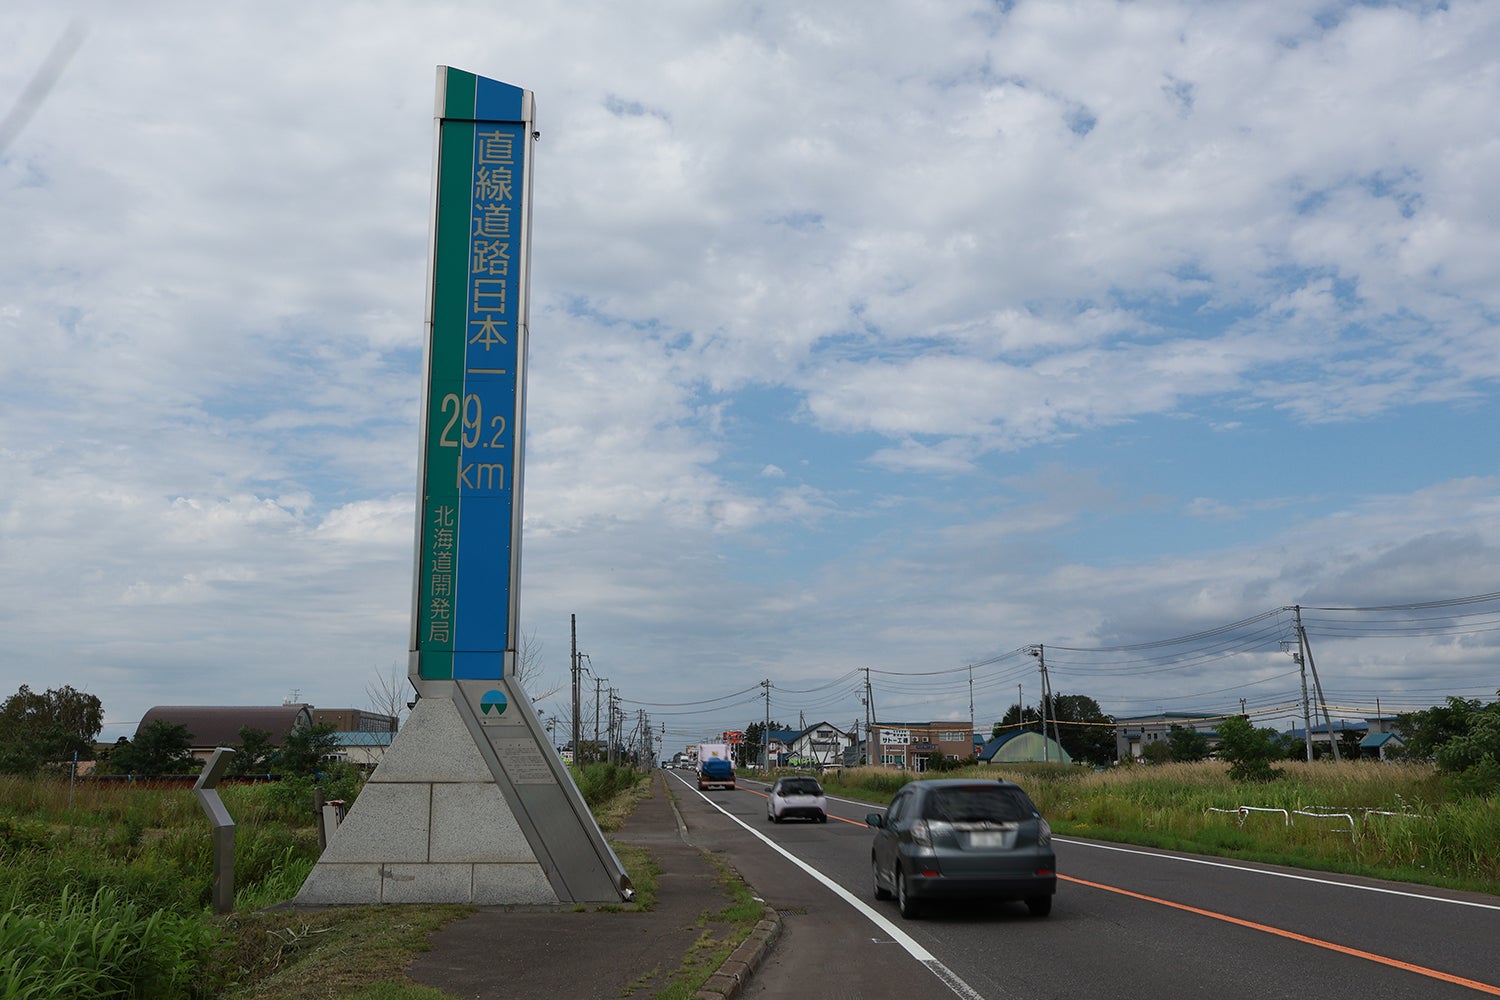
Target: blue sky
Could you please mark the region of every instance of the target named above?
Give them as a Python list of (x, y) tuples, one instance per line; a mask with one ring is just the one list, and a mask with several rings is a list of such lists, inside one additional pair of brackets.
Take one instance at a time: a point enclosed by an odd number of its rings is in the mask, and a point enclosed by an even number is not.
[[(761, 717), (757, 683), (771, 678), (776, 719), (853, 721), (866, 667), (878, 705), (909, 719), (967, 717), (971, 663), (979, 727), (1037, 693), (1037, 666), (1021, 646), (1057, 646), (1053, 689), (1095, 697), (1107, 711), (1254, 709), (1263, 725), (1290, 726), (1298, 681), (1278, 644), (1288, 620), (1220, 655), (1135, 659), (1099, 649), (1189, 636), (1290, 606), (1401, 606), (1500, 592), (1500, 463), (1497, 459), (1500, 9), (1487, 3), (993, 3), (653, 4), (649, 17), (605, 3), (262, 4), (251, 10), (24, 2), (0, 16), (0, 662), (0, 693), (70, 684), (101, 697), (114, 736), (156, 704), (275, 704), (292, 695), (328, 707), (368, 707), (375, 678), (406, 666), (436, 65), (451, 65), (533, 90), (538, 105), (521, 612), (545, 713), (565, 713), (571, 614), (591, 670), (684, 742)], [(1494, 602), (1429, 612), (1327, 613), (1307, 626), (1338, 717), (1496, 693)]]

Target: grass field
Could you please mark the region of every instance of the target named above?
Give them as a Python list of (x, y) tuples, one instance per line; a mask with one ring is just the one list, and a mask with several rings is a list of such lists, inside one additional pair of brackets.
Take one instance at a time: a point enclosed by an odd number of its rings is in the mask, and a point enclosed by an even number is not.
[[(1373, 762), (1285, 762), (1281, 779), (1260, 785), (1231, 783), (1224, 763), (1212, 762), (1123, 767), (1100, 772), (1071, 765), (1021, 764), (972, 767), (929, 777), (1007, 778), (1023, 786), (1058, 833), (1500, 894), (1500, 804), (1493, 799), (1456, 794), (1431, 765)], [(877, 768), (856, 768), (824, 778), (829, 790), (883, 803), (913, 774)]]
[[(221, 786), (220, 795), (235, 822), (235, 913), (211, 914), (213, 857), (209, 826), (190, 789), (0, 777), (0, 1000), (147, 998), (151, 1000), (351, 998), (355, 1000), (430, 1000), (442, 994), (410, 983), (402, 972), (435, 929), (474, 910), (465, 906), (403, 906), (396, 920), (391, 907), (344, 907), (310, 914), (265, 909), (294, 897), (319, 855), (310, 782)], [(617, 828), (649, 785), (636, 773), (605, 767), (587, 769), (579, 781), (605, 829)], [(630, 856), (648, 905), (653, 886), (648, 857)]]
[[(210, 914), (212, 853), (208, 826), (189, 790), (0, 778), (0, 999), (150, 997), (154, 1000), (337, 998), (344, 1000), (436, 1000), (439, 994), (406, 981), (402, 971), (435, 929), (472, 911), (462, 906), (406, 906), (394, 921), (389, 908), (344, 908), (311, 915), (263, 909), (294, 896), (317, 857), (310, 786), (295, 784), (224, 787), (222, 795), (236, 823), (236, 913)], [(942, 777), (1010, 778), (1025, 787), (1057, 833), (1500, 894), (1500, 802), (1461, 794), (1429, 765), (1362, 762), (1284, 763), (1281, 779), (1265, 784), (1234, 784), (1220, 762), (1127, 767), (1098, 772), (1076, 766), (1035, 764), (969, 768)], [(651, 785), (636, 775), (588, 768), (577, 777), (604, 830), (617, 829)], [(830, 793), (884, 804), (914, 774), (865, 767), (823, 776)], [(675, 984), (687, 992), (734, 936), (714, 935)], [(649, 905), (654, 883), (651, 857), (638, 848), (616, 845)], [(713, 915), (715, 921), (753, 925), (753, 905), (744, 912)]]

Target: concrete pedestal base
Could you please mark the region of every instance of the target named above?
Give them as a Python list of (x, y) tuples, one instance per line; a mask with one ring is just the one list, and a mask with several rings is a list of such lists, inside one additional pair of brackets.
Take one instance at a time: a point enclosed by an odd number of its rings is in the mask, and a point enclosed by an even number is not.
[(561, 901), (452, 699), (423, 697), (367, 783), (294, 900), (295, 905), (349, 905), (395, 903), (552, 904)]

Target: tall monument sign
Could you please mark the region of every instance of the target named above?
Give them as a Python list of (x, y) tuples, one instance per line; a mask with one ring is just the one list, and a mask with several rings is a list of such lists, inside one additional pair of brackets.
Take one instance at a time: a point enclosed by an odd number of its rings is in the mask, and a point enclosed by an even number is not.
[(451, 68), (438, 67), (436, 150), (427, 304), (425, 381), (409, 677), (419, 697), (408, 720), (334, 835), (294, 902), (307, 905), (424, 902), (512, 903), (615, 902), (630, 896), (629, 883), (516, 679), (524, 390), (528, 329), (529, 242), (533, 144), (537, 136), (532, 92)]

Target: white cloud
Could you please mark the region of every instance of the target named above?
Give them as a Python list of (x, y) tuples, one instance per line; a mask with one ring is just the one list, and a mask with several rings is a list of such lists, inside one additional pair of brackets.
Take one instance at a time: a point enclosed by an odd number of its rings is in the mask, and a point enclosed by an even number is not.
[[(75, 15), (88, 33), (57, 85), (0, 159), (0, 628), (14, 638), (7, 688), (73, 672), (125, 716), (165, 700), (272, 702), (293, 687), (323, 704), (359, 702), (369, 671), (404, 659), (409, 607), (435, 64), (455, 65), (533, 88), (538, 104), (522, 605), (556, 655), (569, 612), (588, 622), (596, 665), (649, 699), (734, 676), (830, 677), (869, 664), (949, 666), (1025, 642), (1173, 634), (1312, 594), (1333, 603), (1489, 592), (1497, 516), (1489, 426), (1500, 368), (1495, 282), (1500, 22), (1493, 5), (1111, 4), (856, 4), (722, 9), (673, 1), (644, 19), (605, 3), (541, 3), (513, 11), (457, 0), (412, 9), (400, 4), (207, 8), (22, 5), (0, 40), (0, 107), (20, 90)], [(1227, 433), (1179, 454), (1159, 430), (1161, 419)], [(1441, 654), (1456, 672), (1477, 661), (1459, 642)], [(1372, 679), (1403, 669), (1360, 648)], [(1168, 469), (1189, 471), (1146, 494), (1138, 484)]]

